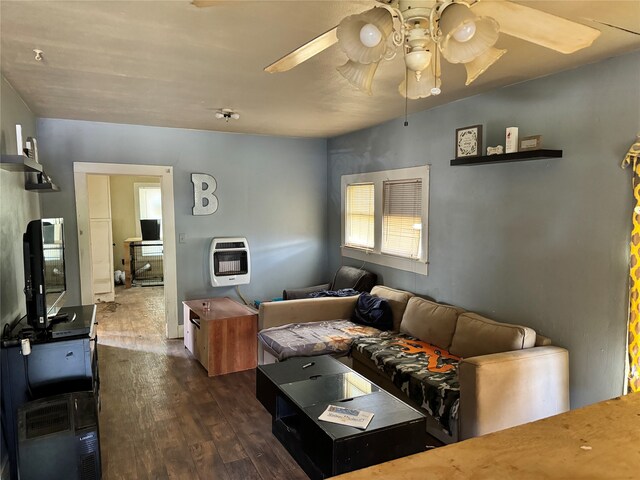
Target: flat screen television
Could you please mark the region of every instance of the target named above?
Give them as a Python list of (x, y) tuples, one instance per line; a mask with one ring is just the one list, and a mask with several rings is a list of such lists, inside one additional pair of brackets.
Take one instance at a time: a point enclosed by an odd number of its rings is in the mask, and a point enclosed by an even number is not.
[(64, 230), (62, 218), (49, 218), (30, 221), (23, 238), (26, 307), (27, 311), (27, 322), (35, 329), (42, 330), (48, 327), (52, 318), (57, 314), (66, 290)]

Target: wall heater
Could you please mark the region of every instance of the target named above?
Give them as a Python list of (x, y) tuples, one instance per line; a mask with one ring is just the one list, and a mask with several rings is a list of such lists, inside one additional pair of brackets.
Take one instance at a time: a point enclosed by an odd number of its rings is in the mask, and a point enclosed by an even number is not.
[(214, 238), (211, 243), (210, 252), (210, 266), (211, 282), (212, 286), (217, 287), (246, 284), (250, 282), (250, 253), (247, 239), (243, 237), (227, 237), (225, 238)]

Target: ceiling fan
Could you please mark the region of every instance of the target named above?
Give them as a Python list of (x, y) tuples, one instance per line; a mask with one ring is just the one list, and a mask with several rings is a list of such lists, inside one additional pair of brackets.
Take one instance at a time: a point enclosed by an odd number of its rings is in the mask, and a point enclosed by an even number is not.
[(347, 63), (336, 68), (353, 86), (371, 95), (372, 80), (381, 61), (393, 59), (399, 52), (403, 53), (406, 69), (405, 80), (398, 86), (399, 93), (409, 99), (424, 98), (441, 93), (441, 57), (450, 63), (465, 65), (467, 73), (466, 85), (470, 84), (505, 54), (507, 50), (494, 48), (500, 32), (565, 54), (569, 54), (589, 46), (600, 34), (599, 30), (532, 8), (505, 0), (376, 0), (378, 5), (367, 11), (344, 18), (338, 25), (291, 52), (265, 68), (270, 73), (283, 72), (291, 69), (337, 43), (348, 58)]

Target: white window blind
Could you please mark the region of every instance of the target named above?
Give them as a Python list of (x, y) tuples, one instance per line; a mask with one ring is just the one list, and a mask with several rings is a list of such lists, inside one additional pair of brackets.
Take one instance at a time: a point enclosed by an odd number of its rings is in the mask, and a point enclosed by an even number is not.
[(420, 250), (422, 229), (422, 179), (410, 179), (409, 180), (387, 181), (383, 182), (383, 218), (382, 249), (383, 253), (412, 258), (419, 258), (421, 254)]
[(358, 184), (346, 185), (345, 241), (346, 245), (363, 248), (374, 248), (374, 184), (369, 183), (367, 184)]

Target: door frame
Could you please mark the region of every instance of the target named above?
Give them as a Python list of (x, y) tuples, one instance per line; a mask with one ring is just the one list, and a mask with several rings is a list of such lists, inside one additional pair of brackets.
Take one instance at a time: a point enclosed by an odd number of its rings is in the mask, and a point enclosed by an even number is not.
[(91, 284), (92, 271), (87, 181), (87, 174), (139, 176), (152, 176), (159, 177), (162, 191), (162, 210), (163, 220), (162, 224), (163, 244), (164, 294), (166, 329), (167, 338), (182, 338), (182, 325), (178, 325), (178, 315), (177, 274), (173, 179), (173, 167), (167, 166), (106, 163), (73, 162), (79, 258), (81, 300), (83, 304), (92, 304), (93, 294)]

